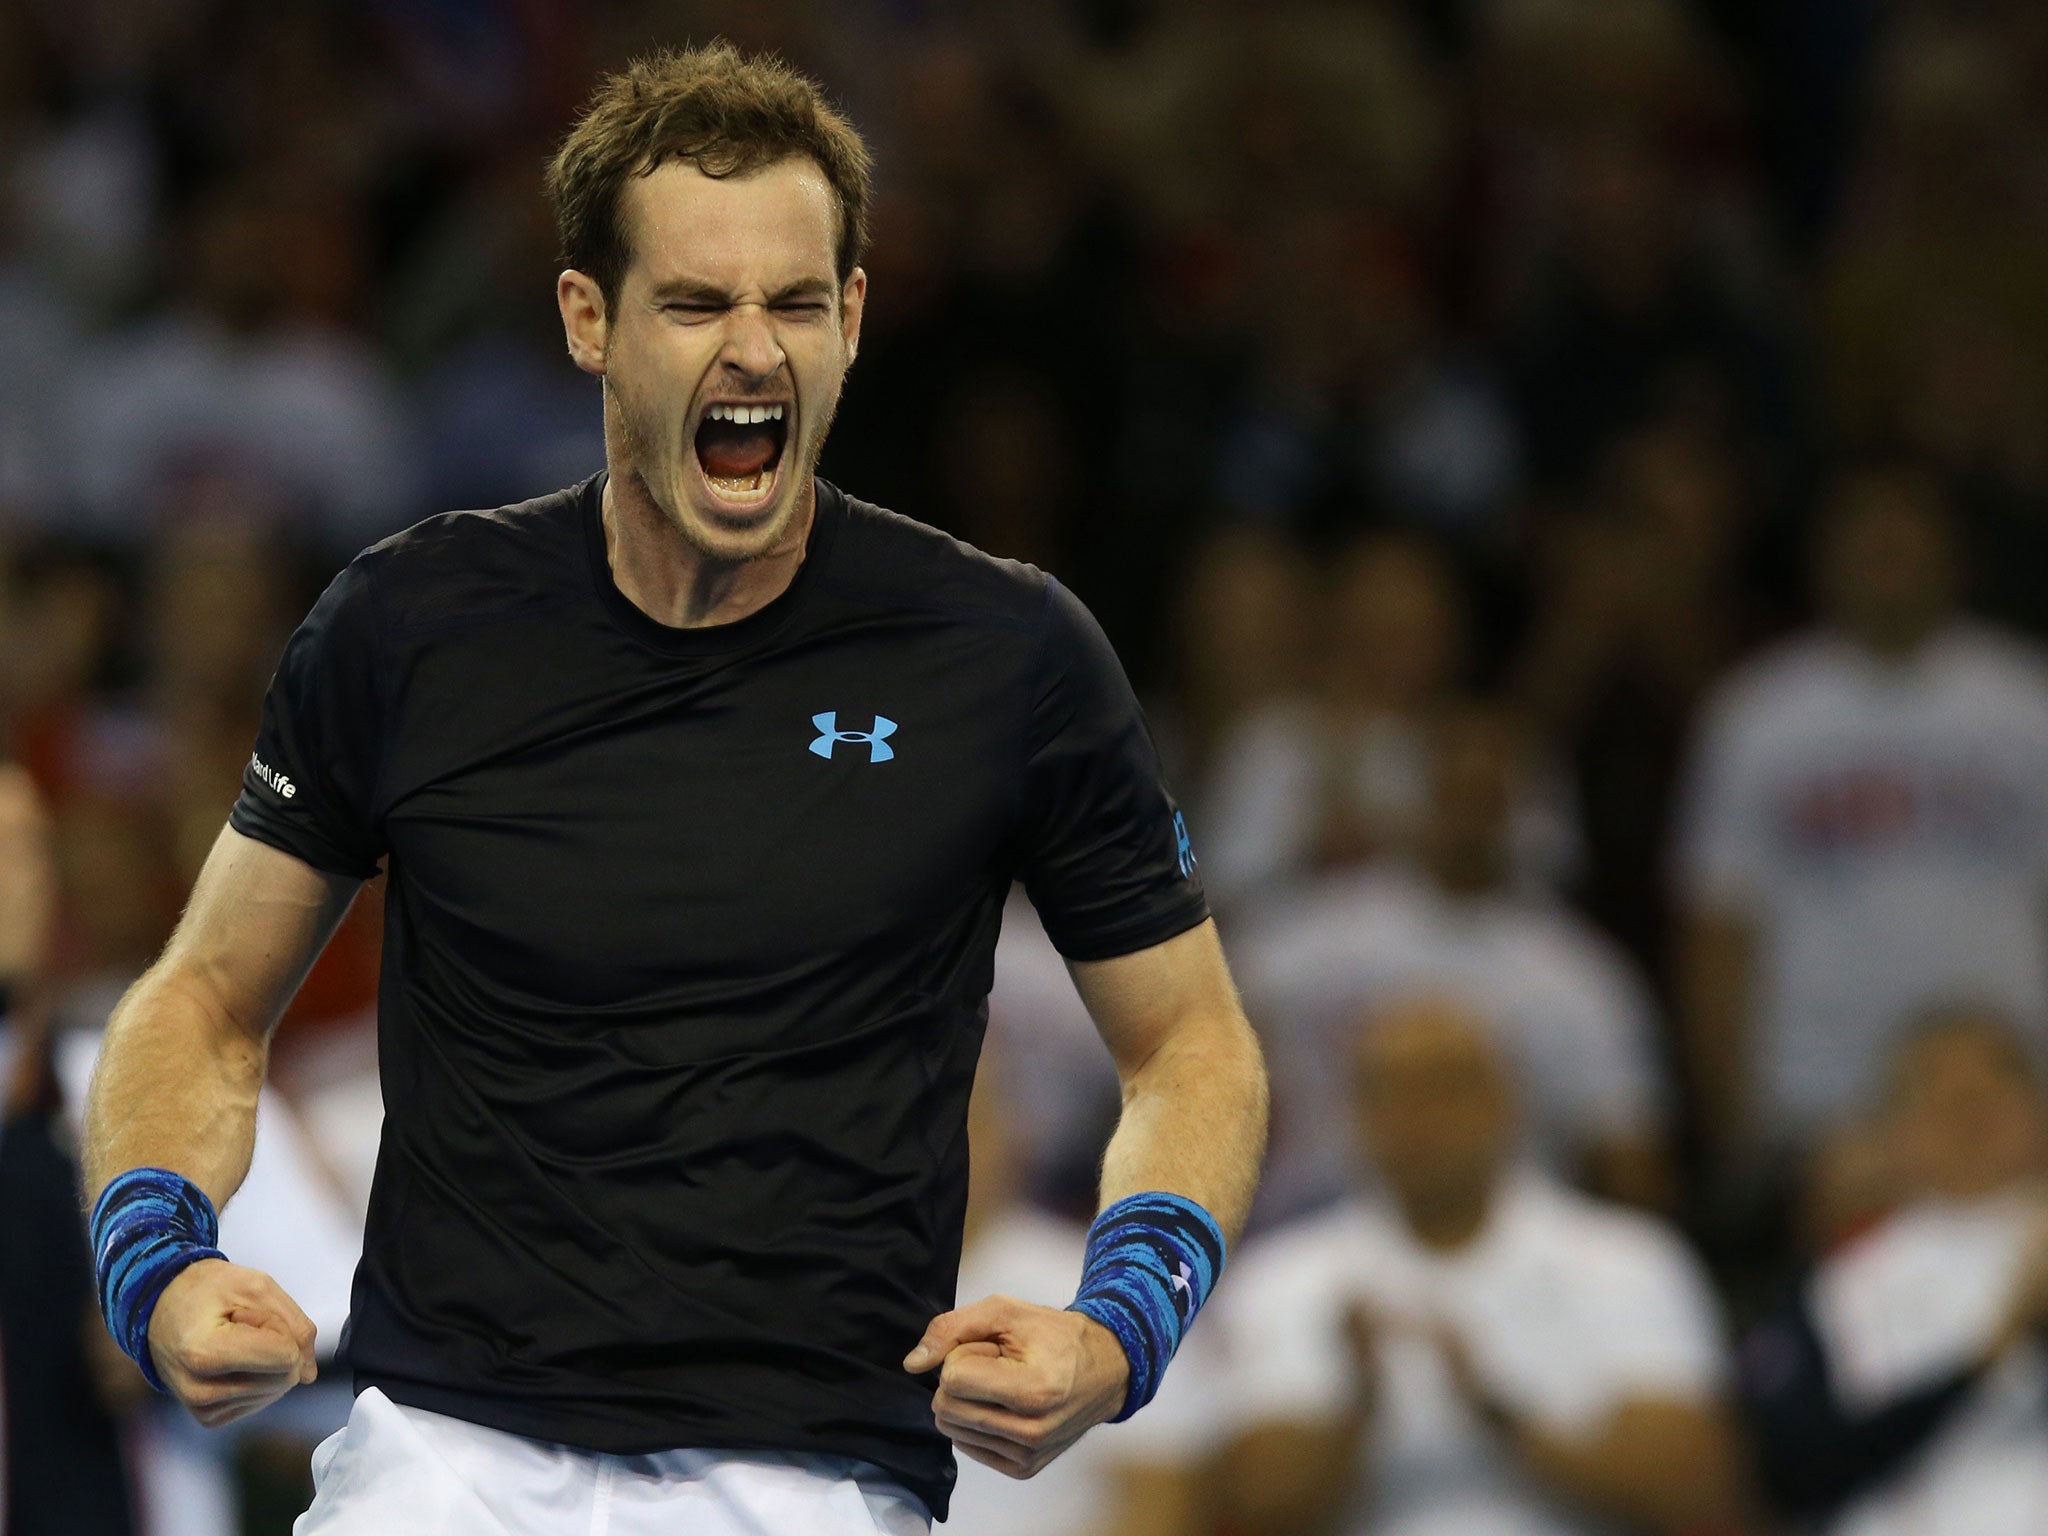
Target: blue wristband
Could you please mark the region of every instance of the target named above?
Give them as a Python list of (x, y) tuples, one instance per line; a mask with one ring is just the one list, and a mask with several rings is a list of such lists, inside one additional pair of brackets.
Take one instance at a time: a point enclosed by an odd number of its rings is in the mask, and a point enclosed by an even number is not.
[(139, 1366), (149, 1384), (159, 1392), (168, 1391), (156, 1372), (147, 1343), (150, 1319), (162, 1291), (176, 1275), (198, 1259), (226, 1257), (217, 1247), (218, 1218), (207, 1195), (183, 1176), (162, 1168), (143, 1167), (129, 1170), (108, 1183), (95, 1204), (90, 1224), (98, 1299), (107, 1326), (116, 1343)]
[(1122, 1422), (1151, 1400), (1178, 1345), (1220, 1275), (1225, 1259), (1225, 1239), (1215, 1220), (1199, 1204), (1173, 1193), (1149, 1192), (1123, 1198), (1102, 1211), (1090, 1228), (1080, 1288), (1068, 1310), (1078, 1311), (1107, 1327), (1117, 1338), (1130, 1362), (1130, 1380), (1124, 1404), (1111, 1422)]

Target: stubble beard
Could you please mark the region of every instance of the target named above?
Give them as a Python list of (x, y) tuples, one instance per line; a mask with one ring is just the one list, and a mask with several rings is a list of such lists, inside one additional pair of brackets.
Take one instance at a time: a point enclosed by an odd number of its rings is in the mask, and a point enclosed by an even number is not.
[[(671, 506), (662, 491), (646, 476), (646, 465), (658, 461), (650, 451), (656, 435), (643, 429), (622, 391), (607, 377), (602, 381), (611, 409), (606, 413), (618, 428), (620, 453), (632, 482), (684, 541), (704, 559), (722, 566), (740, 566), (776, 553), (802, 505), (836, 415), (839, 399), (835, 396), (827, 415), (808, 448), (801, 451), (801, 463), (788, 462), (797, 444), (786, 444), (783, 463), (777, 466), (777, 475), (800, 473), (778, 515), (769, 523), (751, 531), (742, 547), (714, 540), (683, 504)], [(695, 443), (684, 442), (679, 452), (694, 459)], [(687, 475), (694, 466), (683, 461), (682, 472)]]

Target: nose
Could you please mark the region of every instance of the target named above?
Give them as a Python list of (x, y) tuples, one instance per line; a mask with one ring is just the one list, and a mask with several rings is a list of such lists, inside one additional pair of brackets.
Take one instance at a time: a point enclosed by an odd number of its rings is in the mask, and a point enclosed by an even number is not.
[(758, 304), (737, 304), (728, 312), (724, 344), (720, 356), (720, 366), (751, 384), (766, 383), (781, 367), (785, 358), (766, 307)]

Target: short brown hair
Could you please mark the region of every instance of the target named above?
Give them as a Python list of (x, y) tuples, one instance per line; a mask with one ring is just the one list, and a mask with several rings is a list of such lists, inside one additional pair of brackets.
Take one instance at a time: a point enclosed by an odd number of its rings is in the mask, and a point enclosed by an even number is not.
[(710, 177), (743, 175), (796, 155), (815, 161), (838, 199), (841, 219), (834, 261), (842, 284), (860, 260), (866, 241), (871, 157), (855, 128), (827, 102), (818, 84), (776, 57), (746, 54), (719, 40), (699, 48), (662, 50), (604, 78), (547, 167), (544, 187), (555, 213), (564, 263), (595, 278), (609, 306), (633, 254), (621, 215), (621, 195), (629, 177), (647, 175), (669, 160), (687, 161)]

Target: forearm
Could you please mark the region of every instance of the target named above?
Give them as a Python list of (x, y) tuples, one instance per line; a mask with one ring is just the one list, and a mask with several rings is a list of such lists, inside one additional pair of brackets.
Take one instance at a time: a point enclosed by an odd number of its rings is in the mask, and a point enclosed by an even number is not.
[(1268, 1424), (1251, 1430), (1227, 1448), (1221, 1459), (1219, 1489), (1234, 1526), (1266, 1536), (1326, 1536), (1339, 1528), (1344, 1514), (1357, 1497), (1367, 1414), (1361, 1404), (1333, 1420)]
[(1256, 1036), (1241, 1015), (1231, 1011), (1179, 1030), (1124, 1079), (1122, 1114), (1105, 1156), (1100, 1187), (1104, 1205), (1140, 1192), (1163, 1191), (1181, 1195), (1208, 1210), (1232, 1244), (1241, 1232), (1256, 1188), (1267, 1130), (1267, 1079)]
[(266, 1069), (269, 1033), (352, 900), (358, 882), (313, 870), (295, 858), (224, 827), (196, 883), (184, 917), (162, 958), (126, 993), (110, 1020), (86, 1106), (84, 1168), (91, 1199), (116, 1175), (134, 1166), (166, 1167), (193, 1181), (220, 1208), (246, 1176), (253, 1149), (258, 1096)]
[(1685, 1405), (1641, 1403), (1622, 1408), (1596, 1436), (1569, 1439), (1526, 1424), (1515, 1431), (1517, 1447), (1532, 1471), (1558, 1492), (1610, 1516), (1657, 1532), (1720, 1527), (1739, 1519), (1744, 1505), (1740, 1460), (1731, 1426), (1719, 1412)]
[(268, 1057), (266, 1034), (236, 1021), (205, 989), (168, 960), (160, 962), (130, 988), (111, 1017), (86, 1103), (83, 1157), (88, 1199), (94, 1199), (107, 1182), (126, 1169), (142, 1166), (166, 1167), (197, 1183), (218, 1209), (233, 1194), (247, 1174), (254, 1143), (257, 1103)]

